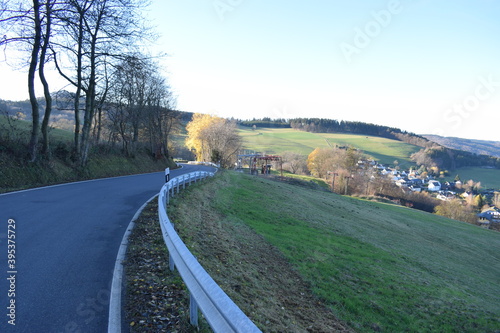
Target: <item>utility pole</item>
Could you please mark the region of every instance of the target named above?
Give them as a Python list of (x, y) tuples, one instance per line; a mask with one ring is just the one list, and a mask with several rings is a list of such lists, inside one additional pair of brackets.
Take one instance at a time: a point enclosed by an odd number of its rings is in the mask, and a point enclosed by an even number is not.
[(344, 195), (347, 195), (348, 188), (349, 184), (349, 180), (355, 178), (353, 177), (355, 176), (351, 175), (347, 177), (346, 178), (346, 184), (345, 191)]
[(334, 186), (335, 181), (335, 177), (338, 176), (338, 173), (333, 172), (335, 173), (333, 173), (332, 182), (332, 191), (333, 193), (335, 189)]

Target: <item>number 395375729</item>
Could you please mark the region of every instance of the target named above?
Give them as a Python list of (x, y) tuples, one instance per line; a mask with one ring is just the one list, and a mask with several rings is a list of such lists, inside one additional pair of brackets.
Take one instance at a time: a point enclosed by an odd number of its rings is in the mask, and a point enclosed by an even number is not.
[(7, 251), (8, 266), (9, 270), (14, 270), (16, 267), (16, 240), (15, 242), (16, 236), (16, 225), (15, 220), (9, 218), (8, 223), (8, 236), (7, 234), (8, 242), (8, 253)]

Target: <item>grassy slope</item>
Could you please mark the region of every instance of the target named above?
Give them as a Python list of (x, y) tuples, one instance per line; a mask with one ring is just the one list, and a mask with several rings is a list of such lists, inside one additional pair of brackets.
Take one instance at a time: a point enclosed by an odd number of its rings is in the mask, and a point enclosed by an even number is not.
[(480, 181), (483, 188), (489, 188), (500, 189), (500, 169), (489, 169), (477, 167), (463, 167), (465, 168), (460, 168), (450, 173), (450, 176), (445, 178), (445, 179), (450, 181), (454, 180), (455, 176), (458, 174), (463, 182), (466, 182), (471, 179), (475, 181)]
[(78, 172), (67, 162), (54, 158), (49, 163), (37, 164), (27, 164), (13, 159), (7, 154), (0, 152), (0, 193), (68, 182), (118, 176), (161, 171), (170, 165), (165, 161), (153, 161), (150, 156), (141, 153), (134, 158), (126, 158), (118, 154), (105, 154), (93, 156), (88, 165), (87, 169), (84, 173)]
[[(31, 125), (28, 121), (13, 120), (9, 124), (5, 116), (0, 116), (0, 130), (5, 132), (1, 135), (7, 135), (10, 141), (8, 144), (0, 143), (0, 193), (28, 188), (80, 180), (92, 179), (150, 172), (160, 171), (169, 166), (170, 161), (156, 161), (146, 154), (140, 153), (134, 158), (127, 158), (118, 152), (112, 153), (93, 153), (86, 172), (77, 172), (69, 160), (69, 151), (73, 138), (73, 132), (57, 129), (51, 129), (49, 133), (52, 150), (52, 159), (48, 162), (34, 164), (25, 162), (25, 157), (18, 151), (27, 151), (27, 146)], [(63, 154), (56, 148), (62, 143)]]
[(393, 164), (394, 160), (398, 160), (401, 166), (405, 167), (407, 165), (413, 164), (409, 157), (414, 153), (420, 150), (421, 147), (394, 140), (379, 137), (345, 134), (321, 134), (333, 145), (351, 145), (360, 149), (377, 160), (384, 164)]
[[(493, 332), (500, 330), (500, 281), (498, 276), (500, 269), (500, 238), (498, 233), (407, 208), (365, 201), (307, 189), (239, 174), (226, 173), (203, 187), (208, 199), (201, 203), (206, 216), (220, 216), (219, 226), (226, 225), (231, 228), (244, 223), (278, 249), (308, 283), (311, 290), (329, 306), (337, 316), (358, 331), (427, 332), (434, 331), (446, 332), (457, 331)], [(209, 262), (217, 257), (204, 252), (200, 259), (217, 281), (220, 267), (231, 270), (225, 262)], [(206, 237), (202, 223), (185, 238), (195, 246)], [(234, 244), (229, 251), (239, 251), (245, 246), (253, 246), (238, 238), (236, 231), (224, 236), (229, 238), (233, 233), (236, 240), (224, 239), (224, 243)], [(188, 207), (200, 206), (200, 202), (185, 200)], [(182, 218), (177, 214), (178, 226), (182, 230)], [(251, 302), (251, 295), (239, 301)], [(255, 290), (254, 298), (263, 291)], [(272, 278), (263, 273), (261, 279)], [(238, 293), (233, 293), (231, 297), (238, 297)], [(233, 278), (238, 279), (238, 272)]]
[(240, 134), (243, 138), (244, 148), (250, 149), (263, 152), (280, 154), (286, 151), (294, 151), (302, 154), (307, 155), (316, 148), (320, 147), (324, 148), (337, 145), (341, 146), (350, 145), (360, 149), (382, 163), (391, 164), (397, 159), (403, 167), (412, 164), (409, 157), (413, 153), (419, 150), (420, 147), (389, 139), (371, 136), (346, 134), (318, 133), (312, 133), (294, 130), (295, 129), (267, 128), (261, 128), (254, 131), (251, 128), (241, 127)]
[[(31, 122), (27, 121), (12, 119), (11, 118), (10, 123), (4, 115), (0, 115), (0, 129), (3, 131), (9, 131), (11, 136), (12, 135), (21, 139), (28, 137), (31, 131)], [(65, 142), (71, 141), (73, 138), (73, 133), (68, 131), (55, 128), (51, 128), (49, 131), (49, 138), (52, 143)]]

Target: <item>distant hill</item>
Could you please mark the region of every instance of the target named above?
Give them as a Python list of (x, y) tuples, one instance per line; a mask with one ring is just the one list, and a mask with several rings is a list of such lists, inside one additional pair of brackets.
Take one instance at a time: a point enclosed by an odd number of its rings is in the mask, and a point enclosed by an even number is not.
[(454, 137), (444, 137), (436, 135), (421, 135), (429, 140), (437, 143), (448, 148), (470, 152), (476, 154), (484, 155), (488, 155), (496, 157), (500, 157), (500, 142), (498, 141), (475, 140), (471, 139), (466, 139)]
[[(50, 126), (55, 128), (69, 131), (73, 131), (74, 127), (73, 97), (71, 92), (64, 91), (53, 93), (53, 106), (50, 119)], [(32, 121), (32, 116), (31, 105), (29, 100), (21, 101), (0, 100), (0, 115), (13, 117), (20, 120)], [(193, 113), (184, 111), (177, 111), (179, 118), (184, 126), (192, 119)], [(45, 102), (44, 98), (38, 98), (40, 117), (43, 117), (45, 110)], [(81, 114), (81, 120), (83, 123), (83, 114)]]

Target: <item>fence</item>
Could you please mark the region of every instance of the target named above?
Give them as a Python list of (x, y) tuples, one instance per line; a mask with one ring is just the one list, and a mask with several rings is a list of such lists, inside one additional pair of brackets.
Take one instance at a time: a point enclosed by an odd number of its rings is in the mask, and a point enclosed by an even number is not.
[(209, 172), (194, 172), (171, 179), (163, 186), (159, 195), (159, 218), (164, 240), (169, 252), (169, 266), (172, 271), (177, 268), (190, 293), (190, 323), (198, 326), (198, 307), (201, 311), (214, 332), (261, 332), (256, 326), (227, 295), (215, 282), (199, 263), (179, 237), (167, 215), (166, 208), (170, 198), (187, 185), (213, 175)]

